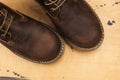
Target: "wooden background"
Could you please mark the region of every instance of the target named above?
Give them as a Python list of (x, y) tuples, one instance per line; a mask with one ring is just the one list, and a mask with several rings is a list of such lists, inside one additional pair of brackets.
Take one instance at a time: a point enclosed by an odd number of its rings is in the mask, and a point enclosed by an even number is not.
[[(92, 51), (85, 52), (79, 51), (72, 49), (66, 44), (65, 52), (61, 58), (55, 62), (51, 64), (39, 64), (28, 61), (14, 54), (1, 44), (0, 45), (0, 76), (10, 76), (17, 77), (24, 76), (32, 80), (120, 80), (120, 0), (86, 0), (94, 9), (100, 18), (103, 24), (105, 32), (105, 38), (103, 43), (101, 47), (96, 50)], [(38, 4), (33, 0), (0, 0), (0, 2), (1, 2), (7, 5), (16, 10), (18, 10), (23, 13), (39, 21), (41, 21), (47, 24), (52, 25), (53, 25), (49, 18), (46, 16), (44, 12)], [(18, 74), (20, 74), (21, 75), (16, 75)]]

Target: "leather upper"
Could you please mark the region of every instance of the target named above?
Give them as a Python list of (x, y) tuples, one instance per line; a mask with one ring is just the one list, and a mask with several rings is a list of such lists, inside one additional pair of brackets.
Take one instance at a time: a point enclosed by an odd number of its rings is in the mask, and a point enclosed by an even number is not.
[[(60, 56), (63, 51), (63, 45), (61, 37), (53, 30), (46, 25), (40, 22), (36, 21), (29, 17), (22, 14), (23, 13), (15, 12), (13, 11), (4, 5), (2, 4), (0, 4), (1, 10), (4, 9), (8, 11), (8, 15), (13, 15), (14, 17), (14, 18), (9, 28), (8, 33), (10, 33), (11, 36), (8, 40), (6, 35), (6, 37), (7, 41), (1, 39), (0, 42), (4, 44), (4, 45), (15, 53), (27, 59), (37, 62), (42, 62), (42, 63), (46, 62), (46, 63), (54, 60)], [(7, 25), (2, 28), (2, 29), (6, 30)], [(2, 17), (1, 15), (0, 20), (3, 21), (3, 16)], [(2, 33), (0, 34), (1, 36), (2, 34)], [(1, 22), (0, 24), (2, 24)]]
[[(104, 33), (102, 25), (98, 17), (91, 7), (89, 5), (85, 0), (52, 0), (54, 1), (50, 0), (47, 0), (42, 3), (41, 4), (46, 8), (46, 12), (48, 13), (52, 20), (55, 24), (61, 35), (64, 36), (65, 39), (73, 46), (75, 46), (79, 48), (88, 49), (92, 49), (98, 47), (101, 43), (103, 41)], [(55, 9), (57, 10), (52, 10)], [(59, 9), (56, 9), (57, 8)]]

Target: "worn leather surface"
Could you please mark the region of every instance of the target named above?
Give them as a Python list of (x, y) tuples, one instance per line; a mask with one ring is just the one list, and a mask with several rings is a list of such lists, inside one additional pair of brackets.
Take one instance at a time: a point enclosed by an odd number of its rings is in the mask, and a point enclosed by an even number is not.
[[(2, 12), (4, 8), (8, 13), (7, 17), (10, 15), (14, 17), (14, 18), (10, 26), (8, 33), (10, 33), (11, 35), (11, 37), (7, 34), (5, 38), (0, 37), (1, 39), (0, 41), (8, 48), (11, 50), (15, 53), (23, 57), (32, 61), (39, 62), (44, 62), (42, 63), (53, 60), (60, 56), (62, 49), (61, 51), (61, 47), (63, 47), (59, 36), (51, 29), (47, 27), (48, 26), (40, 22), (38, 22), (24, 15), (23, 14), (12, 10), (1, 3), (0, 4), (0, 11)], [(8, 23), (6, 23), (1, 30), (5, 30), (7, 29), (8, 25)], [(1, 14), (0, 19), (0, 25), (4, 20), (4, 18)], [(1, 33), (0, 35), (5, 32), (0, 31), (2, 32)], [(7, 22), (8, 17), (6, 20), (6, 22)]]
[[(50, 17), (51, 17), (52, 21), (55, 23), (56, 27), (64, 38), (70, 43), (70, 45), (78, 47), (78, 48), (91, 49), (98, 47), (102, 43), (104, 35), (104, 33), (102, 25), (98, 17), (91, 7), (89, 5), (85, 0), (55, 0), (50, 2), (50, 0), (46, 0), (42, 1), (40, 0), (36, 0), (40, 3), (46, 8), (46, 12), (48, 12)], [(60, 7), (57, 9), (56, 9), (59, 5)]]

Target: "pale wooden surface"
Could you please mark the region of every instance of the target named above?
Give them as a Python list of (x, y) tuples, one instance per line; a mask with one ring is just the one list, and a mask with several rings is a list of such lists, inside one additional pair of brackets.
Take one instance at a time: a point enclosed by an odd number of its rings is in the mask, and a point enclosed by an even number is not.
[[(1, 44), (0, 45), (0, 76), (16, 76), (12, 74), (12, 71), (14, 71), (32, 80), (120, 80), (120, 4), (112, 5), (116, 2), (120, 2), (120, 0), (87, 0), (95, 10), (100, 18), (103, 24), (105, 31), (105, 38), (103, 43), (101, 47), (96, 50), (88, 52), (84, 52), (80, 51), (72, 50), (71, 49), (68, 45), (66, 45), (65, 52), (61, 58), (57, 61), (55, 63), (49, 64), (39, 64), (28, 61), (14, 54)], [(0, 2), (2, 2), (6, 4), (12, 8), (18, 10), (27, 15), (37, 20), (44, 22), (48, 24), (53, 25), (50, 21), (50, 20), (41, 9), (41, 7), (33, 0), (0, 0)], [(113, 20), (116, 22), (114, 24), (110, 26), (107, 24), (108, 20), (112, 21)], [(11, 70), (8, 72), (6, 72), (6, 70)], [(103, 5), (105, 6), (103, 7), (99, 7)]]

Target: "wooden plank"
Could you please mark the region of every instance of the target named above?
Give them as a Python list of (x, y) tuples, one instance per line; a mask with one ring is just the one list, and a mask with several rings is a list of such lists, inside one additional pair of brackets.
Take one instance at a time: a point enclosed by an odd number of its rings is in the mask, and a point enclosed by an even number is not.
[[(120, 80), (120, 33), (120, 4), (115, 3), (118, 2), (120, 2), (120, 0), (87, 0), (89, 4), (93, 7), (100, 18), (103, 24), (105, 31), (105, 38), (103, 43), (101, 47), (96, 50), (92, 51), (85, 52), (79, 51), (73, 49), (73, 50), (66, 44), (65, 52), (61, 58), (57, 61), (55, 63), (49, 64), (39, 64), (28, 61), (14, 54), (1, 44), (0, 45), (0, 55), (1, 53), (0, 60), (0, 76), (12, 76), (17, 77), (17, 76), (13, 74), (13, 71), (18, 73), (23, 76), (30, 78), (28, 79), (37, 80), (49, 80), (47, 79), (54, 80)], [(40, 6), (33, 0), (0, 0), (0, 2), (2, 2), (7, 5), (16, 10), (18, 10), (23, 13), (39, 21), (41, 21), (47, 24), (52, 25), (53, 25), (49, 18), (46, 15)], [(108, 25), (108, 20), (110, 24), (110, 22), (114, 21), (116, 22), (111, 25)]]

